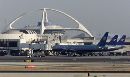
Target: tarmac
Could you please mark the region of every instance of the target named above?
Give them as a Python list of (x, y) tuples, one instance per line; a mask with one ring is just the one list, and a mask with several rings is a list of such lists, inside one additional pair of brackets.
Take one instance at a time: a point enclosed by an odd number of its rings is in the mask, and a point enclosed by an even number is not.
[(89, 76), (88, 73), (0, 73), (0, 77), (130, 77), (130, 73), (89, 73)]
[(17, 76), (22, 77), (130, 77), (130, 70), (129, 72), (130, 66), (130, 62), (0, 62), (0, 77), (19, 77)]
[[(59, 56), (48, 56), (40, 58), (36, 58), (36, 57), (29, 58), (24, 56), (20, 57), (16, 56), (2, 56), (4, 57), (0, 57), (0, 77), (19, 77), (17, 76), (26, 77), (44, 77), (42, 76), (49, 77), (123, 77), (130, 77), (130, 56), (93, 56), (81, 57), (77, 57)], [(27, 60), (34, 60), (34, 62), (31, 62)], [(24, 62), (22, 62), (26, 60), (28, 61)]]
[(121, 73), (130, 73), (130, 62), (0, 62), (0, 72), (13, 72), (11, 71), (16, 72), (55, 72), (53, 73), (57, 72), (61, 73), (65, 72), (80, 73), (80, 72), (85, 73), (89, 72), (96, 73), (96, 72), (99, 73), (114, 73), (112, 72)]
[(90, 56), (76, 57), (62, 56), (52, 56), (38, 57), (33, 57), (29, 58), (25, 56), (1, 56), (0, 58), (0, 62), (23, 62), (27, 60), (31, 60), (35, 62), (130, 62), (130, 56)]

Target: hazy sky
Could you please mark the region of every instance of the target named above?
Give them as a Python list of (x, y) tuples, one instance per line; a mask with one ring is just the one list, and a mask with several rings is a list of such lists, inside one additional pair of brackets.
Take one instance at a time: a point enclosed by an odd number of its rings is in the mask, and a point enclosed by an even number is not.
[(115, 34), (127, 34), (129, 37), (130, 31), (130, 0), (0, 0), (0, 26), (2, 30), (6, 24), (4, 23), (8, 23), (24, 12), (38, 9), (43, 8), (52, 8), (57, 9), (63, 11), (68, 14), (75, 18), (88, 28), (88, 30), (90, 30), (92, 34), (96, 35), (101, 33), (101, 34), (107, 31), (108, 31)]

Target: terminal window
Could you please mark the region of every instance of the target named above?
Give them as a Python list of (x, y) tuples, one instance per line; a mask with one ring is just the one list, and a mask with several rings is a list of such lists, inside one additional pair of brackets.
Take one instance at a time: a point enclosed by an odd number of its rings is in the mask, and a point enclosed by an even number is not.
[(17, 41), (9, 41), (9, 47), (17, 47)]

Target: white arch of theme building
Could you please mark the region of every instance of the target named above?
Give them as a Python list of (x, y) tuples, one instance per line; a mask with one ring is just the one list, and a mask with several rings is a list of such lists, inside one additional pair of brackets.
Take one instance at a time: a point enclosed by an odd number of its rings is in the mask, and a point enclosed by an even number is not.
[[(78, 28), (64, 28), (64, 30), (80, 30), (86, 33), (91, 37), (94, 37), (87, 28), (86, 28), (77, 20), (71, 16), (61, 11), (53, 9), (48, 8), (44, 8), (42, 9), (38, 9), (42, 11), (42, 22), (40, 30), (40, 33), (43, 34), (45, 29), (46, 29), (45, 25), (46, 26), (45, 22), (48, 22), (47, 14), (47, 10), (55, 11), (56, 12), (61, 13), (75, 21), (78, 25)], [(20, 19), (25, 15), (29, 13), (30, 12), (25, 12), (27, 13), (24, 13), (18, 17), (13, 21), (9, 24), (9, 29), (16, 29), (12, 27), (13, 24)], [(38, 11), (37, 9), (36, 11)]]

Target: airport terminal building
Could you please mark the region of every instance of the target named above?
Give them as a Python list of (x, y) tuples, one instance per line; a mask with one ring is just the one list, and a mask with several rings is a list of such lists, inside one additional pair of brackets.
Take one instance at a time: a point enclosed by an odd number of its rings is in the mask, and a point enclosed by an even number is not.
[[(0, 34), (0, 51), (5, 52), (5, 51), (8, 52), (13, 51), (17, 52), (21, 51), (24, 52), (26, 51), (32, 53), (29, 51), (34, 50), (39, 51), (45, 51), (49, 52), (52, 51), (52, 47), (58, 44), (61, 45), (87, 45), (94, 44), (92, 43), (96, 41), (98, 42), (100, 40), (95, 40), (94, 36), (90, 33), (90, 31), (86, 28), (78, 21), (69, 15), (61, 11), (53, 9), (45, 8), (39, 10), (42, 11), (42, 17), (41, 22), (37, 22), (37, 25), (30, 25), (26, 26), (26, 25), (22, 28), (16, 28), (12, 25), (24, 16), (24, 14), (20, 16), (13, 21), (9, 24), (9, 28)], [(66, 16), (74, 21), (78, 24), (78, 27), (74, 28), (65, 27), (60, 25), (57, 25), (49, 24), (47, 10), (48, 12), (48, 10), (60, 13)], [(76, 31), (80, 31), (84, 34), (85, 34), (83, 37), (79, 36), (76, 36), (72, 38), (63, 38), (65, 34), (65, 32), (72, 31), (74, 30)], [(129, 45), (127, 45), (123, 50), (119, 50), (122, 51), (129, 51)], [(86, 35), (87, 33), (87, 36), (85, 36)], [(128, 39), (127, 41), (129, 41)]]
[[(93, 42), (94, 38), (90, 32), (79, 22), (78, 21), (67, 14), (65, 13), (54, 9), (44, 8), (45, 9), (40, 9), (42, 12), (42, 17), (41, 22), (38, 22), (37, 25), (33, 26), (29, 26), (29, 25), (22, 28), (17, 28), (13, 27), (13, 24), (17, 21), (24, 16), (24, 15), (17, 18), (12, 22), (9, 25), (9, 29), (5, 31), (0, 34), (0, 47), (1, 51), (6, 50), (10, 51), (11, 50), (19, 50), (26, 51), (31, 49), (36, 50), (51, 51), (53, 46), (56, 44), (69, 44), (67, 45), (76, 44), (74, 45), (82, 44), (80, 45), (87, 44), (91, 44)], [(49, 25), (48, 22), (47, 14), (47, 10), (49, 10), (61, 13), (70, 18), (78, 24), (78, 28), (64, 28), (63, 26), (57, 25)], [(77, 30), (82, 31), (90, 36), (88, 37), (84, 37), (82, 38), (78, 37), (70, 39), (66, 38), (67, 39), (63, 39), (62, 37), (65, 33), (65, 32), (69, 30)]]

